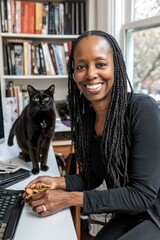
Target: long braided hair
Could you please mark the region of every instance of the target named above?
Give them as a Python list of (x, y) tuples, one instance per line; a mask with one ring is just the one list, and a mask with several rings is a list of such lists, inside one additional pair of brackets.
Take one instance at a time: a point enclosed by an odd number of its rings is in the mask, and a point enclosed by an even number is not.
[(104, 128), (102, 139), (101, 147), (103, 159), (106, 171), (106, 174), (109, 174), (111, 180), (112, 178), (113, 187), (118, 187), (124, 185), (127, 179), (127, 161), (126, 150), (125, 127), (125, 115), (127, 107), (127, 80), (132, 92), (133, 92), (131, 85), (126, 72), (126, 68), (122, 53), (115, 39), (111, 35), (106, 33), (102, 31), (93, 30), (82, 33), (74, 42), (70, 55), (68, 63), (68, 102), (70, 111), (71, 123), (71, 128), (75, 151), (76, 160), (78, 161), (80, 173), (84, 175), (85, 178), (88, 183), (88, 189), (90, 186), (91, 159), (92, 153), (92, 130), (91, 126), (93, 121), (94, 112), (90, 102), (89, 102), (79, 90), (73, 78), (74, 66), (74, 50), (80, 40), (91, 35), (96, 35), (105, 39), (111, 47), (113, 55), (114, 67), (114, 82), (112, 91), (111, 100)]

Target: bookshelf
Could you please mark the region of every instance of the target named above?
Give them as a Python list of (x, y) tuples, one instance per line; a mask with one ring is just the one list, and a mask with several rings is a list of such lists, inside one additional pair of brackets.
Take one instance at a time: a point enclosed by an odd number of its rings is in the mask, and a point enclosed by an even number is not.
[[(74, 40), (79, 34), (76, 32), (55, 34), (44, 34), (38, 33), (22, 33), (17, 31), (16, 33), (3, 31), (2, 26), (2, 17), (0, 17), (0, 80), (2, 83), (2, 95), (6, 98), (6, 87), (11, 80), (14, 85), (19, 85), (26, 90), (27, 85), (30, 84), (39, 89), (46, 89), (50, 84), (55, 84), (55, 100), (57, 101), (66, 99), (68, 85), (67, 78), (68, 78), (67, 74), (63, 74), (53, 75), (50, 74), (46, 75), (39, 74), (35, 75), (31, 74), (27, 75), (23, 74), (15, 75), (11, 74), (7, 74), (5, 68), (5, 61), (4, 54), (5, 50), (4, 47), (6, 42), (11, 38), (13, 43), (19, 41), (21, 42), (26, 41), (31, 41), (38, 44), (44, 41), (48, 43), (57, 44), (62, 44), (66, 42)], [(85, 4), (86, 30), (93, 29), (97, 28), (96, 21), (96, 13), (97, 5), (100, 2), (96, 0), (83, 0)], [(73, 2), (78, 3), (82, 1), (80, 0), (67, 1), (61, 0), (33, 0), (25, 0), (26, 2), (39, 3), (49, 3), (47, 2), (56, 3), (60, 3)], [(78, 239), (80, 239), (80, 208), (75, 208), (75, 215), (78, 217), (75, 217), (75, 225), (77, 233)], [(0, 0), (0, 9), (2, 9), (2, 3), (6, 2), (9, 4), (13, 0)], [(76, 25), (79, 18), (76, 18), (74, 24)], [(23, 2), (19, 0), (15, 0), (18, 2)], [(69, 147), (70, 145), (70, 139), (69, 141)]]
[[(6, 87), (11, 80), (14, 85), (20, 85), (24, 89), (26, 89), (26, 86), (29, 84), (33, 85), (35, 88), (39, 88), (43, 89), (47, 88), (50, 84), (55, 84), (55, 100), (61, 100), (66, 98), (67, 92), (68, 83), (67, 82), (67, 74), (49, 74), (45, 75), (41, 74), (37, 74), (35, 75), (31, 73), (27, 75), (23, 74), (19, 75), (14, 75), (10, 73), (6, 73), (5, 68), (5, 60), (4, 55), (6, 50), (4, 49), (5, 43), (7, 43), (10, 38), (14, 42), (18, 41), (22, 42), (27, 41), (25, 42), (31, 41), (35, 45), (40, 43), (45, 42), (56, 45), (57, 44), (61, 45), (65, 42), (71, 41), (75, 39), (78, 35), (76, 31), (72, 33), (65, 33), (62, 29), (62, 33), (58, 34), (47, 34), (27, 33), (15, 32), (17, 33), (3, 31), (2, 26), (2, 17), (0, 20), (1, 21), (0, 26), (1, 26), (0, 37), (0, 73), (2, 84), (2, 94), (5, 98), (6, 94)], [(83, 1), (85, 5), (85, 15), (86, 19), (85, 26), (85, 30), (89, 29), (90, 23), (90, 18), (93, 14), (92, 12), (95, 6), (95, 0), (70, 1), (70, 0), (66, 1), (62, 0), (63, 1), (53, 0), (47, 1), (40, 0), (34, 1), (28, 0), (25, 2), (30, 2), (46, 4), (49, 2), (58, 4), (60, 3), (65, 5), (67, 1), (68, 2), (79, 2), (79, 4)], [(8, 5), (13, 0), (2, 0), (1, 3), (6, 1)], [(79, 19), (75, 19), (74, 25), (76, 25)], [(16, 2), (24, 2), (18, 0)], [(80, 17), (80, 12), (79, 15)]]

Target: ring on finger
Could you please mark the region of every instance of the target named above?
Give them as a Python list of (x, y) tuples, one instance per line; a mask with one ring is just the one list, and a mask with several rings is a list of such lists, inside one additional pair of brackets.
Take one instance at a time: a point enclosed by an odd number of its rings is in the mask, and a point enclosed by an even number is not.
[(44, 204), (43, 206), (42, 204), (43, 212), (46, 212), (47, 210), (47, 209)]

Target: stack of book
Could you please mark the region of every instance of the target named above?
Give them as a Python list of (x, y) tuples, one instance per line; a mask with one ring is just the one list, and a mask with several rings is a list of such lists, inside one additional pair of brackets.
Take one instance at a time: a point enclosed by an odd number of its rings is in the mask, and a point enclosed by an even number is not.
[(86, 30), (86, 10), (85, 1), (65, 1), (64, 3), (50, 2), (46, 3), (22, 1), (10, 0), (1, 0), (0, 3), (2, 32), (16, 33), (33, 34), (80, 34)]
[(63, 75), (67, 75), (67, 65), (71, 47), (72, 43), (71, 41), (65, 42), (61, 44), (54, 44), (47, 42), (43, 41), (38, 43), (31, 40), (21, 39), (8, 39), (2, 43), (5, 45), (3, 46), (4, 62), (4, 74), (7, 75)]

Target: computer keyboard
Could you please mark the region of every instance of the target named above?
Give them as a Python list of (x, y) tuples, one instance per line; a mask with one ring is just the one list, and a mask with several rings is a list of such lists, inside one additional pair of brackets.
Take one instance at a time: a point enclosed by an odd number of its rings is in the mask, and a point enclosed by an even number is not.
[(5, 189), (1, 188), (0, 191), (0, 240), (9, 240), (13, 239), (13, 238), (17, 225), (19, 219), (24, 203), (22, 200), (22, 195), (24, 191), (13, 190)]

